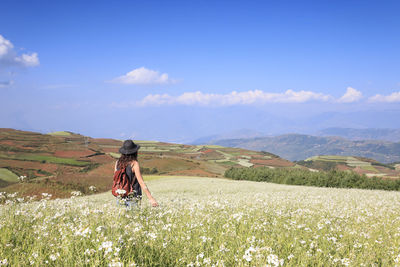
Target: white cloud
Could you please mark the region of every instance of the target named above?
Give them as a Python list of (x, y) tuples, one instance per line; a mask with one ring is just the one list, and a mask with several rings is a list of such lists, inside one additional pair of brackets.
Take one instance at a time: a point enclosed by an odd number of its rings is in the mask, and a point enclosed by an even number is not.
[(378, 94), (369, 98), (368, 101), (371, 102), (384, 102), (389, 103), (400, 102), (400, 91), (398, 92), (393, 92), (392, 94), (388, 95), (382, 95)]
[(1, 35), (0, 36), (0, 58), (2, 58), (11, 53), (12, 50), (13, 52), (13, 45), (10, 41), (6, 39)]
[(163, 73), (161, 74), (157, 71), (151, 70), (144, 67), (142, 67), (133, 70), (124, 75), (121, 76), (114, 79), (113, 82), (125, 84), (137, 84), (141, 85), (158, 84), (166, 84), (175, 83), (175, 80), (173, 80), (169, 78), (167, 73)]
[(359, 101), (362, 97), (362, 93), (359, 91), (351, 87), (347, 87), (347, 90), (345, 94), (337, 100), (337, 102), (344, 103), (351, 103)]
[(38, 56), (38, 54), (36, 53), (17, 55), (17, 54), (12, 43), (1, 35), (0, 36), (0, 64), (7, 66), (11, 66), (30, 67), (38, 66), (40, 64)]
[(162, 94), (148, 95), (136, 104), (143, 106), (156, 105), (175, 105), (173, 104), (182, 105), (222, 106), (241, 105), (259, 104), (268, 103), (301, 103), (311, 101), (329, 101), (334, 99), (329, 95), (307, 91), (298, 91), (288, 90), (283, 93), (276, 93), (264, 92), (260, 90), (251, 90), (244, 92), (238, 92), (234, 91), (228, 94), (211, 94), (203, 93), (199, 91), (195, 92), (187, 92), (177, 96), (171, 96), (167, 94)]
[(31, 54), (23, 54), (20, 56), (15, 58), (15, 61), (20, 63), (22, 65), (26, 67), (32, 67), (40, 65), (38, 55), (37, 53), (33, 53)]
[(14, 82), (15, 81), (11, 80), (9, 81), (0, 81), (0, 88), (3, 88), (11, 86)]

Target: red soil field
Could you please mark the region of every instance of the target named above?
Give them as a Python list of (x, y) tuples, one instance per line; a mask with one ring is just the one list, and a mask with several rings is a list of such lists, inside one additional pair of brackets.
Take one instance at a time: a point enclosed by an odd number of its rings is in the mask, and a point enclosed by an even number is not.
[(340, 164), (336, 166), (337, 169), (341, 171), (350, 170), (354, 170), (346, 165)]
[(14, 146), (15, 144), (16, 143), (10, 140), (4, 140), (0, 142), (2, 144), (9, 145), (10, 146)]
[(102, 145), (111, 145), (120, 146), (122, 145), (122, 141), (115, 140), (103, 138), (93, 138), (95, 139), (90, 139), (90, 143), (91, 142), (95, 144)]
[(59, 165), (55, 164), (48, 163), (44, 163), (28, 161), (10, 160), (5, 160), (1, 159), (0, 162), (0, 167), (10, 167), (28, 169), (35, 169), (37, 170), (41, 169), (45, 171), (53, 173), (54, 172), (58, 169)]
[(216, 151), (212, 151), (205, 153), (203, 151), (203, 154), (200, 154), (200, 157), (204, 159), (224, 159), (225, 157), (220, 153)]
[(104, 163), (115, 162), (115, 159), (110, 156), (106, 154), (105, 155), (101, 155), (93, 156), (85, 159), (88, 159), (92, 161), (93, 162), (100, 163)]
[(116, 146), (115, 148), (111, 147), (102, 147), (102, 151), (105, 153), (113, 152), (114, 153), (119, 153), (118, 151), (119, 147), (117, 148)]
[(4, 188), (4, 191), (12, 193), (13, 192), (18, 192), (18, 196), (23, 196), (21, 197), (30, 196), (36, 196), (39, 201), (42, 197), (41, 194), (44, 193), (48, 193), (52, 194), (52, 195), (51, 199), (60, 198), (67, 198), (71, 196), (69, 192), (55, 186), (49, 185), (46, 188), (43, 184), (27, 183), (18, 183)]
[(140, 166), (148, 168), (153, 168), (153, 167), (157, 168), (160, 172), (165, 172), (178, 170), (193, 169), (198, 167), (198, 165), (194, 162), (182, 159), (176, 158), (169, 158), (163, 157), (165, 158), (155, 158), (148, 160), (143, 160), (139, 159)]
[(115, 161), (113, 161), (106, 164), (102, 165), (95, 169), (89, 172), (87, 175), (102, 176), (106, 176), (111, 177), (111, 181), (113, 176), (114, 171)]
[(371, 173), (371, 171), (365, 170), (357, 166), (357, 167), (354, 168), (353, 171), (359, 174), (364, 174)]
[(65, 173), (55, 178), (54, 181), (59, 181), (65, 184), (78, 184), (83, 186), (87, 188), (91, 185), (95, 185), (100, 193), (111, 189), (113, 179), (114, 163), (115, 162), (111, 162), (106, 164), (102, 165), (88, 173), (78, 173), (80, 172), (72, 173)]

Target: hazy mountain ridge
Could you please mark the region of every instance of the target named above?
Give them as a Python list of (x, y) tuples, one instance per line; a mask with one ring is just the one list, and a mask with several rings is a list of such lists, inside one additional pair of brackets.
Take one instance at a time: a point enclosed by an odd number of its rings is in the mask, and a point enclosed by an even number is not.
[(346, 128), (333, 127), (327, 128), (322, 130), (317, 133), (318, 136), (338, 136), (343, 137), (347, 139), (354, 140), (381, 140), (395, 142), (400, 142), (400, 129), (378, 128), (368, 128), (364, 129)]
[(297, 160), (303, 160), (313, 156), (324, 155), (357, 156), (362, 157), (371, 158), (380, 162), (387, 163), (396, 162), (400, 161), (400, 142), (396, 143), (387, 141), (371, 140), (350, 140), (340, 137), (327, 137), (307, 135), (297, 134), (287, 134), (279, 136), (251, 138), (218, 140), (210, 143), (223, 146), (232, 147), (238, 147), (253, 150), (264, 151), (268, 151), (275, 154), (292, 161)]
[(199, 145), (206, 144), (212, 142), (219, 141), (217, 140), (235, 139), (239, 139), (263, 137), (266, 135), (258, 131), (247, 129), (241, 129), (239, 130), (233, 131), (220, 134), (216, 134), (202, 137), (190, 142), (190, 145)]

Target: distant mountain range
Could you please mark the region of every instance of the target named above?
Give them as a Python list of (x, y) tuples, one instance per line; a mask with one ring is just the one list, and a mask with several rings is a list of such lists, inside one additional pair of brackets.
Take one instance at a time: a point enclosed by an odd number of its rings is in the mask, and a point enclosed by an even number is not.
[[(235, 147), (253, 150), (270, 152), (292, 161), (304, 160), (310, 157), (321, 155), (329, 155), (354, 156), (371, 158), (383, 163), (400, 162), (400, 142), (393, 142), (381, 140), (350, 140), (342, 137), (322, 136), (317, 136), (298, 134), (287, 134), (278, 136), (266, 137), (243, 138), (216, 140), (207, 143), (229, 147)], [(326, 129), (325, 134), (335, 132), (342, 135), (353, 136), (353, 138), (363, 136), (373, 136), (374, 130), (370, 131), (354, 131), (347, 129), (338, 130), (338, 128)], [(387, 136), (394, 135), (388, 131), (375, 131), (376, 136)]]
[(241, 129), (239, 130), (233, 131), (225, 133), (220, 134), (216, 134), (202, 137), (190, 142), (191, 145), (201, 145), (210, 143), (221, 140), (232, 139), (245, 139), (250, 138), (265, 137), (265, 134), (262, 133), (254, 130), (246, 129)]
[(321, 130), (316, 134), (319, 136), (338, 136), (346, 138), (352, 140), (382, 140), (394, 142), (400, 142), (400, 129), (374, 128), (361, 129), (347, 128), (339, 128), (329, 128)]

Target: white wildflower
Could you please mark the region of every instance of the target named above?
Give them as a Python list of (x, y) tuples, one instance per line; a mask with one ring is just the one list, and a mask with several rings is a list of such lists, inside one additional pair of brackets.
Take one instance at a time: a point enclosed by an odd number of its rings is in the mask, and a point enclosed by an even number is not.
[(7, 193), (7, 198), (12, 198), (16, 197), (18, 193), (16, 192), (8, 194)]
[(96, 192), (97, 190), (97, 188), (95, 186), (91, 185), (90, 187), (89, 185), (89, 190), (93, 192)]
[(52, 254), (49, 256), (50, 260), (54, 261), (58, 260), (56, 259), (61, 255), (58, 253), (54, 254)]
[(53, 196), (51, 195), (53, 194), (45, 193), (40, 194), (42, 195), (42, 199), (48, 200), (49, 199)]
[(283, 259), (279, 259), (277, 255), (271, 254), (267, 256), (267, 263), (272, 265), (273, 266), (282, 266), (284, 264), (284, 260)]
[(99, 226), (94, 230), (97, 232), (101, 232), (106, 230), (106, 227), (104, 226)]
[(245, 255), (244, 253), (243, 258), (244, 259), (249, 262), (252, 260), (252, 254), (250, 253), (256, 252), (256, 249), (251, 246), (245, 251)]
[(126, 190), (122, 189), (117, 189), (115, 192), (120, 195), (122, 195), (126, 193)]
[(341, 261), (342, 265), (347, 266), (351, 265), (350, 264), (350, 259), (346, 258), (345, 258), (341, 259)]
[(200, 257), (202, 259), (204, 257), (204, 253), (201, 253), (196, 256), (196, 261), (198, 261)]
[(153, 233), (148, 233), (148, 235), (151, 239), (155, 240), (157, 238), (157, 234)]
[(78, 196), (82, 196), (82, 192), (78, 191), (73, 191), (72, 190), (71, 195), (77, 197)]
[(113, 245), (112, 241), (105, 241), (104, 243), (103, 241), (99, 248), (99, 250), (104, 250), (104, 251), (106, 255), (111, 252), (112, 252), (113, 248), (112, 250), (112, 245)]
[(84, 253), (84, 255), (91, 255), (95, 253), (95, 250), (93, 249), (86, 249)]
[(124, 266), (122, 262), (114, 261), (114, 260), (107, 266), (112, 267), (120, 267)]

